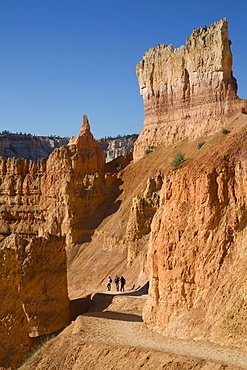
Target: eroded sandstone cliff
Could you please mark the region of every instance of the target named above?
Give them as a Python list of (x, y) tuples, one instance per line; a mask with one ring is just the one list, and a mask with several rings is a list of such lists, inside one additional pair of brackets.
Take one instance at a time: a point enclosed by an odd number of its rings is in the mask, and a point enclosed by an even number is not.
[(0, 341), (1, 345), (0, 356), (0, 365), (7, 368), (10, 366), (14, 368), (33, 345), (32, 338), (51, 333), (61, 328), (70, 322), (70, 316), (69, 301), (67, 291), (67, 261), (65, 249), (65, 238), (51, 235), (44, 237), (37, 237), (30, 240), (22, 238), (15, 234), (12, 234), (5, 238), (0, 247), (0, 295), (1, 299), (0, 312)]
[(202, 27), (193, 31), (191, 36), (187, 39), (186, 44), (174, 50), (171, 44), (167, 46), (162, 44), (150, 49), (145, 53), (141, 62), (137, 64), (136, 70), (140, 87), (140, 92), (143, 97), (145, 114), (144, 128), (135, 144), (134, 159), (136, 160), (143, 156), (145, 151), (150, 145), (155, 146), (163, 142), (167, 144), (173, 143), (186, 137), (193, 139), (204, 134), (211, 134), (216, 132), (227, 124), (227, 115), (235, 110), (246, 109), (246, 101), (237, 98), (237, 83), (232, 74), (232, 56), (230, 48), (231, 43), (228, 37), (228, 24), (226, 18), (214, 23), (209, 27)]
[(238, 134), (234, 135), (214, 150), (192, 163), (184, 164), (181, 168), (171, 171), (166, 175), (160, 194), (160, 207), (153, 219), (151, 237), (149, 247), (150, 294), (144, 314), (144, 319), (148, 325), (165, 334), (181, 338), (206, 339), (216, 343), (238, 347), (246, 348), (247, 340), (245, 330), (247, 322), (247, 310), (246, 281), (247, 265), (246, 232), (247, 218), (246, 207), (247, 195), (246, 191), (247, 167), (247, 133), (245, 128)]
[(106, 174), (104, 151), (100, 149), (97, 142), (91, 134), (88, 119), (84, 116), (83, 123), (78, 137), (71, 138), (69, 144), (55, 150), (48, 159), (41, 159), (37, 163), (24, 159), (0, 157), (0, 243), (1, 275), (0, 296), (4, 303), (1, 307), (0, 318), (0, 341), (1, 345), (0, 366), (15, 366), (32, 345), (32, 338), (51, 333), (67, 325), (70, 321), (70, 312), (67, 283), (67, 259), (65, 249), (72, 248), (76, 243), (89, 241), (94, 230), (108, 213), (107, 204), (114, 201), (119, 192), (118, 186), (119, 182), (115, 175)]

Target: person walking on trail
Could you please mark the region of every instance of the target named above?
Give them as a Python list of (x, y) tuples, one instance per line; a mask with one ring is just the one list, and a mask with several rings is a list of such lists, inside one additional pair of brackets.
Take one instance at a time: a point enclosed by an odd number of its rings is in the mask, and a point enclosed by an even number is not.
[(118, 293), (119, 289), (119, 283), (120, 279), (118, 275), (116, 275), (114, 279), (114, 283), (116, 284), (116, 290)]
[(126, 283), (126, 281), (124, 277), (122, 275), (120, 278), (120, 291), (123, 292), (124, 292), (124, 286)]
[(107, 290), (110, 291), (111, 289), (111, 285), (112, 281), (111, 276), (108, 276), (108, 278), (107, 283), (108, 281), (107, 286)]

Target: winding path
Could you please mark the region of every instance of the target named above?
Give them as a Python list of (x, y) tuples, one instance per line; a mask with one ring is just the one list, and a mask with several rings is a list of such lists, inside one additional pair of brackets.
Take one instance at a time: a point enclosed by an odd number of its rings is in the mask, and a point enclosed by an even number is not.
[(80, 313), (71, 324), (66, 327), (59, 335), (50, 341), (28, 362), (19, 369), (24, 370), (59, 370), (63, 369), (74, 370), (132, 370), (145, 369), (204, 370), (228, 370), (247, 369), (247, 352), (226, 348), (203, 342), (168, 338), (147, 329), (142, 322), (142, 310), (147, 296), (143, 294), (138, 296), (136, 293), (124, 294), (94, 293), (90, 305), (85, 311), (85, 297), (76, 301), (77, 309), (83, 309), (84, 313)]

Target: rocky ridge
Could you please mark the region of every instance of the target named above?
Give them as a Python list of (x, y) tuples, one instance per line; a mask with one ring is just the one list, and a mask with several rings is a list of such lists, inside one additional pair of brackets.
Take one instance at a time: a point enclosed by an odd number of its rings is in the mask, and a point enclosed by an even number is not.
[[(45, 158), (47, 159), (54, 150), (69, 143), (69, 139), (57, 137), (36, 136), (21, 134), (5, 133), (0, 135), (0, 156), (7, 158), (11, 157), (22, 158), (36, 162), (40, 159)], [(107, 163), (115, 159), (120, 156), (124, 156), (129, 161), (133, 159), (134, 142), (137, 140), (134, 134), (133, 137), (128, 138), (104, 139), (98, 140), (100, 148), (104, 150), (105, 154), (105, 162)]]
[(0, 156), (7, 158), (11, 157), (24, 158), (37, 162), (41, 158), (47, 158), (53, 151), (53, 150), (69, 143), (69, 139), (57, 137), (34, 136), (30, 135), (5, 133), (0, 135)]

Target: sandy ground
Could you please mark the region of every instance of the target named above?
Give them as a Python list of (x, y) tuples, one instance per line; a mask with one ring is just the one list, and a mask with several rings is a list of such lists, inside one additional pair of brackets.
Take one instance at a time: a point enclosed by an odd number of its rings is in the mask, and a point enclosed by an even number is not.
[(20, 369), (48, 369), (52, 370), (69, 369), (74, 370), (85, 369), (117, 370), (124, 369), (185, 369), (221, 370), (247, 369), (247, 354), (242, 351), (226, 348), (199, 341), (190, 341), (167, 338), (159, 334), (152, 332), (145, 327), (141, 317), (142, 311), (146, 298), (145, 294), (139, 296), (131, 295), (113, 295), (105, 293), (97, 293), (94, 297), (94, 306), (85, 313), (80, 315), (56, 337), (50, 341), (25, 364)]

